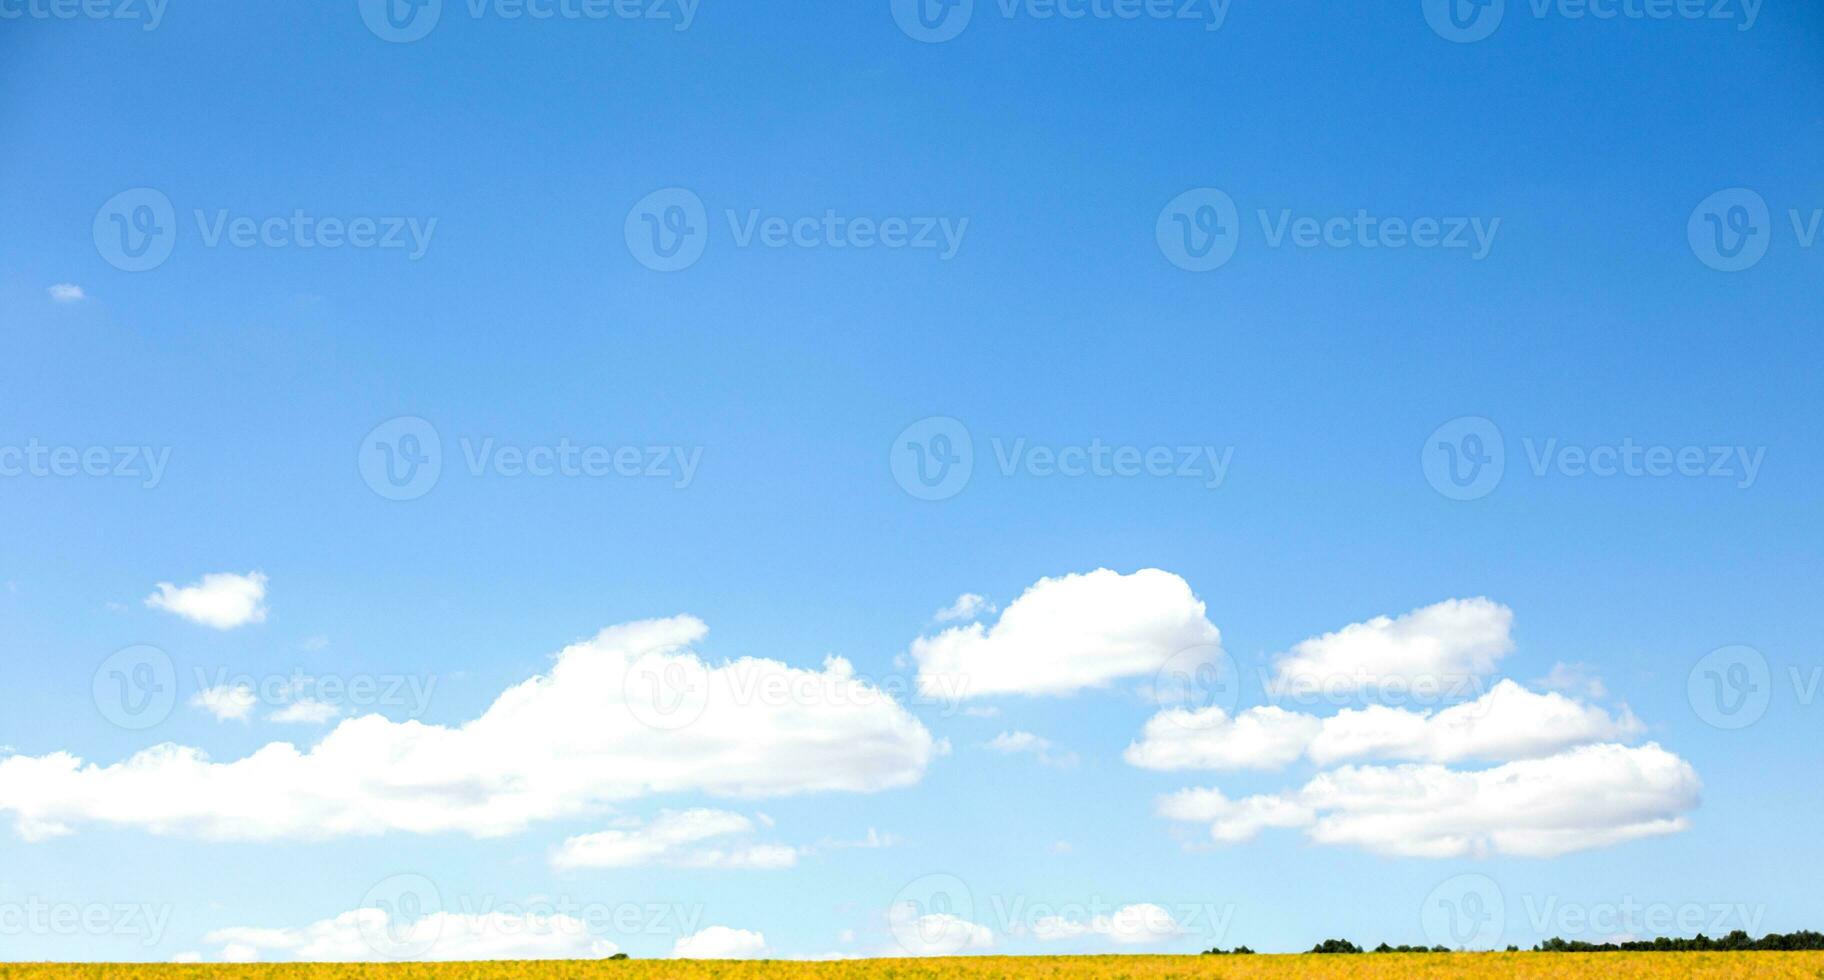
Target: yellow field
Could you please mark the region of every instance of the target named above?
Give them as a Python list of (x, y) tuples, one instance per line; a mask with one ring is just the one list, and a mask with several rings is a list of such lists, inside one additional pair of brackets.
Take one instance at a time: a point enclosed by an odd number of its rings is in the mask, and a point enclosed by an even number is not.
[(917, 980), (921, 978), (1130, 978), (1146, 980), (1173, 978), (1228, 978), (1232, 980), (1369, 977), (1602, 978), (1721, 978), (1725, 977), (1824, 978), (1824, 952), (1518, 954), (1514, 953), (1195, 956), (979, 957), (821, 962), (753, 961), (731, 962), (659, 960), (448, 964), (218, 965), (0, 965), (0, 979), (13, 980), (442, 980), (616, 980), (620, 978), (702, 980)]

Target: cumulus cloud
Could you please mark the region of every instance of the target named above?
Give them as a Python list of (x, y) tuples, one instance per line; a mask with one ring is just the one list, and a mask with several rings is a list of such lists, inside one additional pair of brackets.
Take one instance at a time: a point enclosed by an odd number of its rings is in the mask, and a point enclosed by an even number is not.
[(189, 705), (205, 710), (219, 721), (247, 721), (258, 702), (255, 693), (249, 687), (236, 685), (219, 685), (200, 690), (190, 698)]
[(517, 833), (534, 822), (603, 813), (611, 804), (666, 793), (700, 792), (716, 796), (750, 798), (823, 791), (869, 792), (915, 784), (940, 748), (927, 729), (891, 697), (856, 677), (847, 661), (830, 657), (818, 671), (752, 657), (709, 667), (689, 648), (707, 633), (706, 625), (691, 616), (618, 625), (560, 651), (550, 671), (506, 690), (480, 717), (454, 728), (370, 715), (343, 720), (308, 751), (277, 741), (233, 762), (213, 762), (203, 750), (166, 743), (105, 767), (66, 753), (0, 758), (0, 805), (27, 839), (54, 836), (82, 823), (134, 827), (155, 833), (227, 840), (317, 839), (356, 835), (459, 832), (482, 838)]
[(205, 935), (205, 943), (222, 947), (218, 958), (225, 962), (250, 962), (266, 959), (306, 962), (457, 961), (602, 958), (619, 951), (614, 943), (593, 936), (584, 920), (561, 914), (462, 914), (439, 911), (414, 920), (396, 919), (380, 908), (362, 908), (299, 928), (265, 928), (237, 927), (218, 930)]
[(1096, 916), (1087, 921), (1076, 921), (1057, 916), (1042, 917), (1033, 923), (1032, 930), (1034, 937), (1042, 941), (1058, 941), (1075, 939), (1087, 936), (1100, 936), (1118, 944), (1129, 945), (1161, 942), (1177, 937), (1184, 930), (1167, 909), (1155, 904), (1143, 903), (1123, 907), (1110, 915)]
[(1346, 709), (1325, 720), (1309, 749), (1312, 760), (1322, 765), (1353, 758), (1398, 759), (1444, 763), (1469, 760), (1507, 761), (1548, 756), (1576, 744), (1629, 738), (1640, 733), (1644, 727), (1624, 706), (1617, 715), (1554, 692), (1535, 693), (1510, 680), (1502, 680), (1480, 698), (1430, 713), (1375, 705), (1360, 709)]
[(767, 950), (764, 935), (759, 932), (720, 926), (709, 926), (698, 932), (678, 939), (674, 945), (673, 957), (690, 959), (749, 959), (763, 957)]
[(79, 285), (71, 283), (58, 283), (49, 287), (47, 291), (52, 300), (59, 303), (72, 303), (80, 301), (87, 297), (85, 292)]
[(283, 706), (269, 715), (269, 720), (279, 723), (312, 724), (326, 724), (340, 715), (339, 706), (309, 698), (301, 698)]
[(993, 948), (994, 936), (990, 929), (950, 913), (934, 912), (921, 914), (917, 905), (911, 902), (900, 902), (889, 908), (888, 921), (897, 946), (886, 955), (947, 956)]
[(550, 862), (559, 869), (631, 867), (656, 864), (675, 867), (741, 869), (777, 869), (795, 866), (799, 855), (794, 847), (771, 844), (749, 844), (721, 847), (700, 847), (703, 841), (753, 833), (754, 822), (740, 813), (704, 808), (664, 812), (651, 823), (568, 838), (554, 852)]
[(1372, 705), (1322, 718), (1269, 706), (1251, 708), (1232, 718), (1220, 708), (1163, 710), (1147, 722), (1140, 741), (1130, 745), (1124, 756), (1131, 765), (1158, 770), (1209, 769), (1279, 769), (1303, 756), (1322, 766), (1350, 759), (1381, 759), (1438, 762), (1480, 761), (1499, 762), (1546, 756), (1578, 744), (1629, 739), (1644, 728), (1625, 706), (1616, 715), (1557, 693), (1535, 693), (1510, 680), (1502, 680), (1479, 698), (1434, 711)]
[(1266, 827), (1304, 827), (1309, 840), (1317, 844), (1354, 846), (1386, 855), (1436, 858), (1499, 855), (1549, 857), (1687, 829), (1685, 813), (1697, 805), (1701, 783), (1688, 763), (1654, 743), (1636, 747), (1607, 743), (1581, 746), (1550, 757), (1512, 762), (1479, 771), (1456, 771), (1440, 765), (1351, 766), (1318, 775), (1299, 790), (1231, 801), (1214, 789), (1187, 790), (1161, 799), (1159, 813), (1170, 819), (1209, 823), (1212, 839), (1226, 844), (1249, 839)]
[(974, 622), (914, 640), (908, 652), (917, 664), (919, 691), (927, 696), (957, 699), (1006, 694), (1061, 695), (1104, 686), (1119, 679), (1153, 674), (1180, 650), (1219, 643), (1219, 630), (1205, 618), (1205, 607), (1181, 577), (1158, 569), (1145, 569), (1126, 575), (1101, 568), (1089, 573), (1041, 579), (1008, 606), (992, 626)]
[(1272, 706), (1258, 706), (1231, 717), (1220, 706), (1201, 709), (1166, 709), (1147, 721), (1140, 741), (1130, 745), (1124, 754), (1126, 761), (1138, 767), (1157, 770), (1203, 769), (1278, 769), (1301, 757), (1323, 724), (1318, 718)]
[(171, 612), (191, 621), (220, 630), (225, 630), (265, 620), (267, 612), (265, 605), (267, 576), (257, 571), (243, 575), (228, 573), (205, 574), (198, 582), (181, 587), (165, 582), (157, 583), (156, 591), (144, 600), (146, 606)]
[(1273, 689), (1291, 693), (1391, 687), (1454, 689), (1465, 682), (1492, 673), (1499, 659), (1512, 651), (1512, 610), (1485, 598), (1447, 600), (1394, 618), (1382, 616), (1302, 641), (1277, 659)]
[(973, 593), (964, 593), (949, 605), (935, 613), (934, 618), (937, 622), (945, 622), (974, 620), (984, 614), (995, 611), (996, 607), (983, 596)]

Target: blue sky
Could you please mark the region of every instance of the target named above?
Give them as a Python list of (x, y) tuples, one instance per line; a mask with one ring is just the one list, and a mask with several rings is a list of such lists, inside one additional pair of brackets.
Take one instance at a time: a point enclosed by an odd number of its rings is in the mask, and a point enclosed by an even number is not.
[[(1611, 929), (1553, 917), (1635, 906), (1728, 911), (1727, 929), (1816, 927), (1824, 907), (1793, 869), (1819, 856), (1796, 830), (1821, 802), (1815, 781), (1821, 17), (1806, 4), (1577, 6), (1509, 0), (1466, 21), (1482, 39), (1432, 27), (1426, 6), (1261, 5), (1238, 0), (1197, 17), (1040, 17), (1045, 7), (977, 1), (925, 11), (947, 41), (885, 1), (762, 11), (704, 2), (560, 8), (589, 16), (509, 17), (504, 6), (448, 0), (415, 41), (372, 30), (356, 2), (287, 6), (113, 4), (118, 17), (55, 16), (57, 8), (9, 3), (0, 27), (0, 956), (19, 959), (287, 958), (301, 931), (428, 881), (452, 915), (521, 909), (542, 901), (641, 911), (637, 926), (587, 936), (637, 955), (903, 952), (893, 910), (911, 901), (940, 946), (1009, 952), (1299, 950), (1331, 934), (1362, 941), (1433, 942), (1439, 905), (1467, 888), (1504, 905), (1474, 943), (1688, 932), (1630, 911)], [(449, 773), (359, 765), (333, 830), (294, 827), (285, 772), (248, 782), (202, 769), (226, 798), (95, 776), (33, 777), (27, 764), (68, 753), (106, 769), (162, 743), (205, 751), (217, 763), (280, 741), (309, 750), (349, 718), (415, 719), (447, 733), (607, 626), (693, 616), (703, 670), (766, 657), (790, 678), (832, 677), (834, 655), (889, 700), (835, 706), (816, 696), (733, 706), (779, 723), (746, 745), (766, 788), (733, 793), (727, 744), (703, 734), (754, 717), (718, 712), (679, 732), (616, 727), (631, 714), (618, 683), (583, 714), (461, 744), (477, 770), (505, 779), (600, 715), (610, 732), (676, 755), (653, 775), (610, 745), (539, 763), (552, 790), (512, 826), (413, 828), (383, 800), (493, 798)], [(1339, 816), (1314, 804), (1313, 782), (1343, 767), (1431, 766), (1423, 780), (1558, 760), (1564, 751), (1655, 746), (1665, 778), (1648, 813), (1590, 816), (1562, 854), (1523, 853), (1469, 814), (1460, 854), (1393, 854), (1397, 843), (1320, 839)], [(1319, 720), (1385, 700), (1384, 688), (1288, 704), (1265, 690), (1289, 651), (1356, 623), (1334, 655), (1377, 675), (1444, 673), (1469, 685), (1407, 711), (1475, 702), (1504, 678), (1601, 714), (1580, 743), (1540, 747), (1508, 730), (1488, 757), (1446, 758), (1450, 750), (1209, 765), (1248, 707), (1271, 703)], [(1201, 820), (1171, 820), (1160, 801), (1189, 788), (1314, 812), (1233, 843)], [(108, 661), (168, 659), (174, 702), (145, 728), (121, 727)], [(680, 852), (567, 868), (566, 841), (693, 826)], [(1129, 760), (1150, 719), (1206, 711), (1188, 729), (1200, 764), (1152, 769)], [(1159, 704), (1160, 674), (1192, 647), (1230, 674), (1221, 694)], [(919, 694), (945, 629), (963, 630), (953, 678), (988, 687), (955, 704)], [(319, 725), (271, 718), (303, 696), (271, 678), (318, 677), (350, 688)], [(1473, 619), (1375, 637), (1374, 619), (1487, 596)], [(390, 483), (379, 445), (418, 435), (438, 474)], [(573, 447), (564, 470), (524, 473), (500, 448)], [(1106, 467), (1056, 473), (1034, 450), (1105, 449)], [(1117, 913), (1155, 905), (1180, 926), (1135, 937)], [(201, 689), (252, 681), (263, 700), (191, 704)], [(1516, 820), (1592, 809), (1575, 784)], [(936, 621), (961, 594), (982, 596), (979, 644), (965, 619)], [(423, 700), (356, 696), (355, 680), (418, 685)], [(32, 909), (100, 910), (94, 927), (60, 928)], [(1767, 694), (1718, 716), (1715, 683)], [(1595, 847), (1603, 831), (1651, 819), (1659, 829)], [(58, 833), (22, 832), (20, 813), (60, 814)], [(614, 659), (648, 640), (596, 644), (578, 656)], [(224, 829), (208, 813), (241, 801), (245, 821)]]

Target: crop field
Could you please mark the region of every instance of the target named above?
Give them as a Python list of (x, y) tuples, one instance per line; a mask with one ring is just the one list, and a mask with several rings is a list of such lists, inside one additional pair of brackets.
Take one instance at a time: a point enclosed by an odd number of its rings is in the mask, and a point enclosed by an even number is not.
[(7, 980), (351, 980), (605, 980), (612, 978), (680, 978), (686, 980), (916, 980), (920, 978), (1133, 978), (1137, 980), (1176, 978), (1217, 978), (1283, 980), (1295, 978), (1406, 977), (1573, 978), (1714, 978), (1731, 977), (1824, 978), (1824, 952), (1558, 953), (1506, 953), (1202, 956), (1089, 956), (847, 960), (830, 962), (658, 960), (501, 962), (441, 964), (254, 964), (244, 965), (0, 964), (0, 978)]

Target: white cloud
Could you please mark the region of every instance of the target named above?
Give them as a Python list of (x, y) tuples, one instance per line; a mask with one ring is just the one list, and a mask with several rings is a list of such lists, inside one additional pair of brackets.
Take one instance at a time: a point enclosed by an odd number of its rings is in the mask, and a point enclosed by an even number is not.
[(1166, 909), (1154, 904), (1142, 903), (1123, 907), (1111, 915), (1095, 916), (1085, 923), (1056, 916), (1042, 917), (1033, 923), (1032, 931), (1035, 938), (1044, 941), (1064, 941), (1089, 936), (1100, 936), (1122, 945), (1156, 943), (1174, 938), (1182, 933), (1182, 927)]
[(189, 705), (205, 710), (219, 721), (247, 721), (258, 702), (254, 691), (246, 686), (220, 685), (200, 690), (190, 698)]
[(1579, 744), (1626, 739), (1640, 733), (1644, 727), (1624, 706), (1617, 715), (1559, 694), (1533, 692), (1510, 680), (1502, 680), (1478, 699), (1434, 711), (1401, 709), (1378, 705), (1342, 710), (1326, 719), (1269, 706), (1251, 708), (1232, 719), (1220, 708), (1163, 710), (1147, 722), (1140, 741), (1130, 745), (1124, 756), (1131, 765), (1158, 770), (1205, 769), (1280, 769), (1304, 755), (1323, 767), (1349, 759), (1388, 759), (1446, 763), (1470, 760), (1502, 762), (1550, 755)]
[(1103, 568), (1089, 573), (1042, 579), (1009, 605), (992, 627), (977, 622), (914, 640), (908, 652), (918, 665), (918, 688), (927, 696), (961, 699), (1002, 694), (1060, 695), (1108, 685), (1117, 679), (1154, 674), (1175, 654), (1188, 648), (1218, 644), (1220, 631), (1205, 618), (1205, 606), (1179, 576), (1157, 569), (1145, 569), (1126, 575)]
[(997, 608), (983, 596), (973, 593), (964, 593), (948, 606), (935, 613), (934, 618), (937, 622), (950, 622), (976, 619), (986, 613), (994, 612)]
[(1298, 791), (1229, 801), (1217, 790), (1186, 790), (1160, 800), (1160, 814), (1171, 819), (1210, 823), (1212, 839), (1229, 843), (1249, 839), (1263, 827), (1303, 826), (1312, 843), (1354, 846), (1387, 855), (1442, 858), (1499, 854), (1543, 858), (1687, 829), (1686, 812), (1698, 804), (1700, 782), (1689, 764), (1653, 742), (1639, 747), (1610, 744), (1586, 745), (1546, 758), (1517, 761), (1479, 771), (1457, 771), (1433, 764), (1346, 767), (1316, 776)]
[(1546, 676), (1535, 682), (1538, 686), (1576, 696), (1591, 698), (1603, 698), (1607, 696), (1606, 685), (1589, 664), (1556, 662)]
[(890, 908), (888, 914), (889, 924), (897, 946), (884, 955), (948, 956), (970, 951), (986, 950), (994, 946), (994, 936), (990, 929), (949, 913), (936, 912), (920, 914), (917, 904), (903, 901)]
[(682, 937), (675, 942), (673, 957), (691, 959), (752, 959), (764, 956), (767, 950), (763, 933), (720, 926), (709, 926), (694, 934)]
[(1310, 757), (1321, 766), (1352, 758), (1398, 759), (1445, 763), (1468, 760), (1507, 761), (1547, 756), (1577, 744), (1625, 739), (1640, 733), (1644, 726), (1624, 707), (1617, 716), (1557, 693), (1535, 693), (1510, 680), (1502, 680), (1480, 698), (1430, 713), (1374, 705), (1361, 709), (1346, 709), (1325, 720), (1310, 747)]
[(157, 583), (155, 592), (144, 600), (146, 606), (171, 612), (191, 621), (220, 630), (225, 630), (251, 623), (264, 622), (267, 612), (265, 605), (267, 576), (256, 571), (245, 575), (226, 573), (205, 574), (198, 582), (180, 588), (168, 582)]
[(1235, 843), (1253, 838), (1262, 829), (1307, 826), (1314, 818), (1310, 810), (1293, 800), (1271, 795), (1252, 796), (1241, 800), (1230, 800), (1216, 788), (1183, 790), (1159, 799), (1159, 814), (1176, 821), (1211, 823), (1211, 838), (1222, 843)]
[(178, 964), (193, 964), (202, 962), (202, 956), (200, 952), (192, 951), (184, 951), (173, 955), (170, 962)]
[(1054, 746), (1049, 740), (1026, 731), (1011, 731), (1001, 733), (984, 745), (991, 750), (1006, 755), (1031, 754), (1043, 765), (1059, 768), (1072, 768), (1080, 761), (1074, 753), (1054, 751)]
[(49, 287), (47, 291), (52, 300), (59, 303), (72, 303), (80, 301), (86, 298), (84, 291), (79, 285), (71, 283), (58, 283)]
[(552, 855), (551, 864), (560, 869), (631, 867), (656, 864), (677, 867), (739, 869), (777, 869), (795, 866), (799, 851), (791, 846), (763, 844), (721, 848), (693, 846), (712, 839), (753, 833), (754, 822), (740, 813), (703, 808), (663, 812), (649, 824), (567, 838)]
[(1300, 757), (1323, 725), (1319, 719), (1273, 706), (1258, 706), (1231, 717), (1218, 706), (1199, 710), (1169, 709), (1159, 712), (1145, 724), (1141, 740), (1130, 745), (1123, 756), (1132, 765), (1153, 770), (1206, 769), (1279, 769)]
[(1447, 600), (1394, 618), (1382, 616), (1302, 641), (1277, 659), (1273, 689), (1283, 692), (1317, 692), (1391, 687), (1453, 689), (1472, 679), (1492, 673), (1498, 660), (1513, 650), (1511, 609), (1485, 598)]
[(21, 835), (35, 839), (68, 832), (75, 823), (135, 827), (159, 834), (231, 840), (316, 839), (355, 835), (458, 832), (480, 837), (515, 834), (534, 822), (601, 814), (612, 804), (658, 794), (696, 792), (743, 799), (823, 791), (870, 792), (916, 784), (940, 748), (926, 728), (891, 697), (856, 677), (847, 661), (830, 657), (819, 672), (752, 657), (709, 668), (690, 649), (708, 630), (694, 617), (680, 617), (619, 625), (560, 651), (550, 671), (507, 690), (479, 717), (455, 728), (370, 715), (343, 720), (308, 751), (277, 741), (233, 762), (216, 763), (200, 750), (167, 743), (110, 766), (91, 765), (70, 753), (0, 758), (0, 811), (11, 812)]
[(602, 958), (619, 951), (614, 943), (594, 937), (583, 920), (563, 914), (509, 914), (501, 912), (472, 915), (438, 911), (411, 921), (394, 920), (381, 908), (362, 908), (300, 928), (227, 928), (208, 933), (205, 943), (223, 946), (219, 958), (226, 962), (249, 962), (270, 958), (300, 962), (457, 961)]
[(339, 716), (341, 712), (338, 706), (308, 698), (301, 698), (271, 713), (268, 717), (270, 721), (281, 723), (312, 724), (325, 724)]

